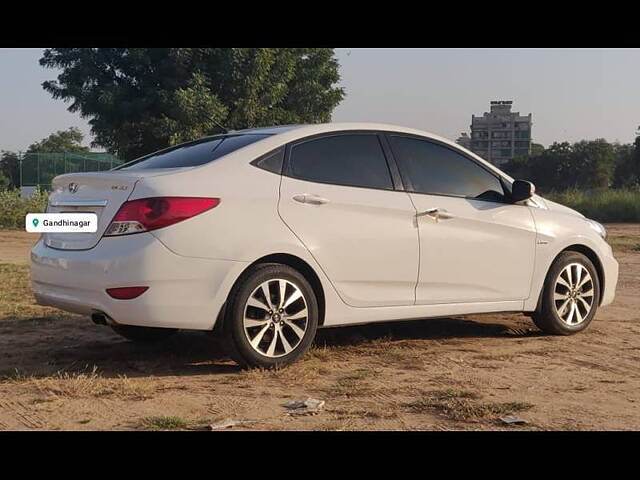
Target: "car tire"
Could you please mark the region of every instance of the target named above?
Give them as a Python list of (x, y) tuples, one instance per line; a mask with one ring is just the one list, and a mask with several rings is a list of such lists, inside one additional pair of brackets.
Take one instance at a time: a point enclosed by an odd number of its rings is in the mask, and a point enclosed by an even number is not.
[(592, 262), (584, 255), (578, 252), (565, 251), (558, 256), (547, 273), (541, 296), (539, 307), (532, 315), (535, 325), (545, 333), (557, 335), (570, 335), (581, 331), (588, 327), (597, 312), (600, 298), (600, 286), (597, 272)]
[(128, 340), (138, 343), (153, 343), (161, 341), (175, 334), (178, 329), (134, 326), (128, 325), (112, 325), (111, 328), (117, 333)]
[(243, 367), (271, 368), (286, 365), (296, 361), (308, 350), (315, 336), (318, 323), (318, 308), (316, 296), (310, 284), (302, 274), (290, 266), (279, 264), (261, 264), (250, 268), (236, 283), (229, 296), (224, 320), (222, 344), (230, 357)]

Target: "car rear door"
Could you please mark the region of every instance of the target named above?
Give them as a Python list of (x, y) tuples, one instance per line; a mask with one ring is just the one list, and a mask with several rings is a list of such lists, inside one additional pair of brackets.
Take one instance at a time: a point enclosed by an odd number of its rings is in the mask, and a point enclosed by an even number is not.
[(529, 295), (535, 255), (536, 228), (529, 206), (508, 203), (502, 182), (496, 174), (454, 148), (425, 138), (390, 133), (387, 137), (405, 185), (417, 210), (416, 218), (420, 237), (420, 269), (416, 295), (416, 304), (495, 302), (526, 299)]
[(394, 183), (381, 141), (377, 133), (364, 131), (331, 133), (300, 140), (287, 147), (280, 192), (279, 212), (283, 220), (307, 248), (324, 271), (345, 303), (358, 307), (401, 305), (412, 305), (415, 301), (415, 287), (418, 271), (418, 239), (414, 221), (416, 212), (407, 193), (394, 189)]

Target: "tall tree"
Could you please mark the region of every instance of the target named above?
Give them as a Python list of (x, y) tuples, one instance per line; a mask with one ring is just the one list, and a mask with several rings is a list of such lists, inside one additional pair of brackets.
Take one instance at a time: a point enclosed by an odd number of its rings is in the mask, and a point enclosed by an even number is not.
[(503, 166), (504, 170), (514, 177), (532, 180), (541, 191), (562, 190), (577, 188), (583, 189), (600, 188), (605, 188), (609, 186), (624, 186), (617, 180), (622, 174), (622, 166), (625, 161), (633, 152), (632, 146), (611, 144), (602, 139), (592, 140), (584, 140), (571, 144), (567, 142), (555, 142), (548, 148), (531, 155), (512, 159)]
[(545, 148), (542, 144), (536, 143), (532, 143), (531, 146), (531, 154), (529, 155), (533, 156), (541, 154), (545, 149)]
[(531, 177), (533, 182), (543, 190), (548, 190), (563, 186), (562, 189), (573, 186), (573, 173), (571, 169), (571, 158), (572, 150), (571, 145), (567, 142), (555, 142), (535, 157), (530, 158)]
[(7, 188), (18, 188), (20, 185), (20, 160), (17, 153), (8, 151), (0, 151), (0, 171), (7, 180), (8, 182)]
[(634, 143), (629, 145), (616, 145), (616, 153), (618, 157), (618, 162), (615, 170), (614, 181), (614, 187), (619, 188), (640, 188), (640, 128), (639, 126)]
[(616, 161), (615, 151), (612, 145), (603, 139), (598, 139), (591, 141), (584, 140), (574, 144), (572, 148), (571, 169), (573, 182), (576, 187), (585, 188), (605, 188), (610, 186), (612, 182)]
[(10, 183), (8, 178), (4, 175), (2, 171), (0, 171), (0, 191), (7, 190), (9, 187), (10, 189)]
[(55, 98), (71, 102), (67, 109), (89, 119), (95, 146), (101, 146), (127, 160), (158, 149), (220, 131), (218, 123), (232, 129), (292, 123), (313, 123), (329, 121), (333, 110), (344, 97), (344, 90), (336, 86), (340, 78), (333, 49), (187, 48), (58, 48), (45, 50), (40, 62), (41, 66), (63, 70), (56, 80), (43, 82), (43, 88)]
[(90, 151), (88, 147), (81, 145), (85, 135), (76, 127), (71, 127), (66, 130), (60, 130), (39, 141), (32, 144), (28, 147), (27, 153), (44, 152), (83, 152)]

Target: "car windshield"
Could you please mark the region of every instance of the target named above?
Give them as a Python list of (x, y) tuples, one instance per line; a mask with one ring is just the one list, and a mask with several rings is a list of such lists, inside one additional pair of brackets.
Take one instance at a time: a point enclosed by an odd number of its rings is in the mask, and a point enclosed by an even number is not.
[(115, 170), (132, 170), (156, 168), (174, 168), (198, 166), (208, 163), (243, 147), (270, 136), (266, 134), (240, 134), (238, 135), (222, 135), (180, 145), (159, 151), (132, 161), (120, 166)]

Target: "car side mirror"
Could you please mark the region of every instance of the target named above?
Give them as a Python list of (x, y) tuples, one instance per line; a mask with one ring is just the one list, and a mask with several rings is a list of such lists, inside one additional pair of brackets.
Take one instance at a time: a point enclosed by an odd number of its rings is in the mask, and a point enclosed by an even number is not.
[(514, 203), (528, 199), (532, 197), (535, 192), (535, 188), (534, 184), (528, 181), (520, 180), (515, 180), (512, 185), (511, 199)]

